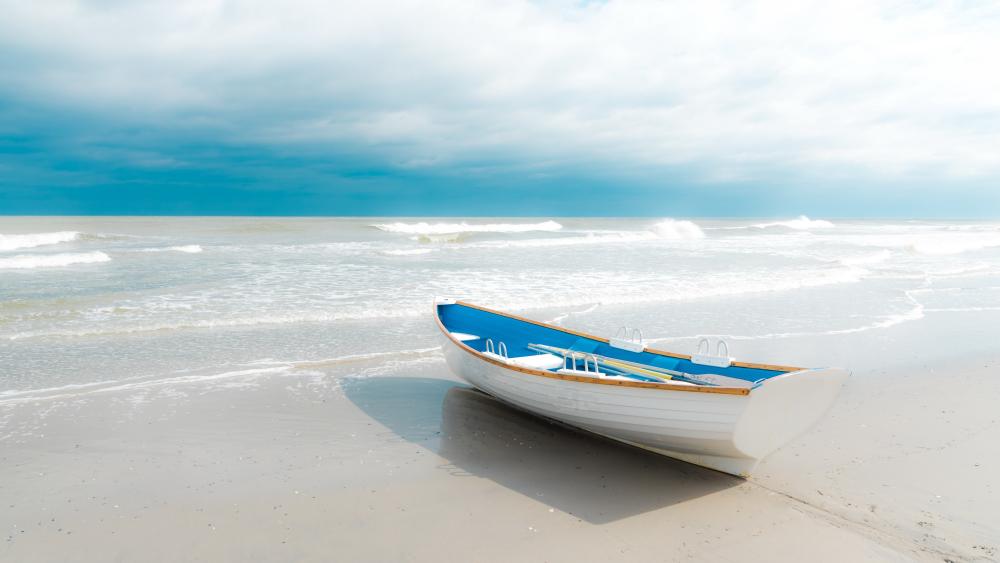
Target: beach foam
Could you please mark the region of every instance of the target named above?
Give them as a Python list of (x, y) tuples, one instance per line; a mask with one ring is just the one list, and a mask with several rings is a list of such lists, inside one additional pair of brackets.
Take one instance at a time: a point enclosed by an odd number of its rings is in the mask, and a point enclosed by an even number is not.
[(790, 291), (861, 282), (869, 272), (865, 269), (853, 267), (841, 267), (788, 271), (779, 276), (760, 274), (749, 276), (745, 273), (729, 273), (706, 276), (697, 281), (673, 279), (654, 285), (640, 284), (630, 277), (619, 275), (607, 275), (591, 279), (588, 288), (578, 287), (573, 293), (560, 292), (546, 293), (525, 291), (518, 295), (486, 300), (484, 304), (500, 310), (530, 310), (554, 307), (585, 307), (596, 304), (607, 305), (647, 304), (651, 306), (663, 303), (694, 301), (722, 297), (731, 297), (755, 294)]
[(57, 232), (36, 233), (28, 234), (0, 234), (0, 251), (8, 251), (62, 243), (76, 240), (80, 237), (81, 233), (74, 231), (59, 231)]
[[(908, 291), (907, 295), (912, 303), (912, 307), (906, 311), (887, 315), (879, 320), (862, 325), (848, 328), (819, 331), (808, 331), (773, 333), (766, 333), (749, 335), (745, 334), (701, 334), (694, 336), (676, 336), (648, 339), (649, 343), (662, 342), (672, 342), (697, 339), (703, 337), (721, 338), (738, 341), (767, 340), (793, 338), (822, 337), (846, 335), (888, 328), (925, 318), (926, 312), (967, 310), (965, 309), (929, 309), (912, 298)], [(988, 309), (975, 309), (979, 310), (990, 310)]]
[(327, 367), (349, 363), (364, 362), (372, 360), (391, 358), (397, 359), (415, 356), (422, 356), (431, 355), (435, 357), (439, 357), (438, 351), (442, 348), (439, 346), (433, 346), (424, 348), (397, 350), (386, 352), (378, 352), (351, 354), (337, 357), (314, 360), (300, 360), (286, 363), (289, 365), (299, 369), (311, 369)]
[[(328, 296), (323, 306), (310, 306), (308, 300), (275, 308), (271, 291), (258, 294), (239, 286), (233, 286), (218, 295), (238, 295), (242, 298), (235, 304), (216, 294), (182, 296), (119, 303), (103, 307), (86, 307), (72, 310), (70, 322), (7, 325), (7, 331), (0, 330), (0, 338), (11, 341), (49, 337), (62, 338), (98, 337), (212, 329), (243, 329), (261, 326), (285, 326), (299, 324), (417, 318), (426, 315), (426, 301), (406, 294), (390, 300), (380, 296), (349, 295), (352, 303), (335, 306)], [(475, 281), (447, 281), (449, 291), (504, 310), (529, 310), (555, 307), (582, 308), (600, 304), (628, 304), (678, 302), (765, 292), (788, 291), (831, 285), (857, 283), (869, 274), (867, 270), (855, 267), (825, 267), (788, 270), (778, 277), (766, 272), (718, 272), (701, 276), (698, 280), (689, 280), (682, 276), (649, 277), (643, 274), (594, 271), (576, 278), (576, 291), (560, 291), (560, 283), (566, 278), (559, 272), (536, 273), (528, 278), (516, 273), (500, 275), (489, 279), (476, 276)], [(214, 303), (217, 313), (210, 316), (201, 311), (206, 303)]]
[(931, 312), (981, 312), (1000, 311), (1000, 306), (987, 306), (977, 307), (971, 306), (969, 307), (958, 307), (936, 308), (928, 308), (924, 311)]
[(846, 257), (839, 260), (838, 262), (847, 266), (854, 266), (873, 265), (883, 263), (890, 259), (892, 256), (892, 252), (887, 249), (883, 249), (883, 250), (873, 253), (858, 256)]
[(49, 267), (59, 267), (77, 264), (108, 262), (112, 259), (103, 252), (95, 251), (93, 252), (26, 255), (19, 255), (9, 258), (0, 258), (0, 269), (31, 269)]
[(293, 367), (289, 366), (278, 366), (275, 367), (244, 369), (204, 374), (171, 376), (163, 377), (149, 376), (80, 384), (74, 384), (57, 387), (21, 391), (15, 390), (0, 393), (0, 404), (12, 404), (45, 400), (57, 400), (74, 399), (83, 395), (129, 391), (177, 385), (214, 383), (224, 380), (239, 378), (243, 379), (287, 373)]
[(596, 310), (600, 305), (600, 303), (596, 303), (582, 310), (565, 312), (547, 321), (550, 324), (560, 325), (564, 320), (572, 316), (588, 314)]
[(967, 252), (981, 250), (1000, 246), (1000, 236), (976, 235), (963, 235), (943, 233), (936, 237), (923, 237), (915, 240), (905, 245), (906, 249), (915, 253), (930, 256), (940, 256), (961, 254)]
[[(258, 315), (223, 318), (180, 319), (175, 322), (152, 322), (148, 324), (101, 324), (78, 330), (69, 330), (61, 328), (39, 331), (27, 331), (4, 335), (9, 341), (42, 337), (93, 337), (200, 329), (241, 328), (260, 326), (359, 320), (412, 318), (426, 313), (426, 306), (414, 306), (410, 308), (382, 309), (372, 308), (341, 312), (305, 311), (286, 313), (267, 313)], [(187, 310), (185, 306), (177, 307)]]
[(519, 233), (540, 231), (545, 232), (555, 232), (563, 228), (560, 223), (550, 220), (545, 222), (533, 223), (505, 223), (471, 224), (466, 222), (456, 223), (429, 223), (425, 222), (411, 223), (398, 222), (370, 225), (380, 230), (386, 232), (416, 235), (441, 235), (465, 233)]
[(250, 362), (236, 369), (219, 370), (218, 366), (205, 368), (203, 373), (186, 373), (182, 371), (169, 374), (144, 375), (111, 380), (71, 384), (44, 388), (19, 390), (15, 389), (0, 391), (0, 404), (5, 404), (57, 399), (62, 400), (98, 393), (129, 391), (176, 385), (203, 384), (213, 384), (222, 380), (239, 379), (254, 379), (262, 376), (291, 375), (347, 364), (369, 362), (375, 360), (396, 361), (395, 365), (408, 361), (440, 358), (440, 346), (424, 348), (353, 354), (336, 357), (313, 360), (299, 360), (285, 361), (269, 359)]
[[(419, 230), (420, 221), (438, 231), (516, 225), (522, 233), (391, 233), (368, 225), (398, 220), (275, 219), (278, 233), (231, 232), (246, 219), (165, 219), (152, 225), (125, 218), (90, 222), (73, 243), (0, 254), (0, 286), (9, 291), (0, 305), (0, 354), (32, 369), (17, 370), (0, 388), (44, 387), (94, 378), (123, 378), (134, 372), (133, 364), (144, 360), (140, 347), (167, 351), (157, 357), (165, 368), (220, 360), (242, 366), (247, 356), (287, 358), (337, 356), (374, 342), (384, 351), (431, 346), (433, 331), (425, 323), (430, 295), (458, 296), (479, 304), (607, 334), (628, 319), (622, 311), (652, 318), (680, 316), (675, 330), (649, 322), (648, 336), (713, 332), (759, 336), (771, 333), (814, 333), (885, 326), (917, 318), (919, 309), (899, 299), (901, 290), (961, 285), (962, 292), (918, 296), (928, 309), (987, 309), (1000, 304), (1000, 298), (970, 288), (1000, 283), (999, 249), (985, 248), (1000, 237), (1000, 223), (982, 225), (931, 223), (900, 224), (858, 220), (839, 223), (835, 229), (804, 231), (781, 227), (759, 229), (749, 225), (779, 220), (734, 221), (658, 218), (559, 218), (559, 230), (526, 231), (546, 223), (546, 219), (400, 219), (406, 230)], [(72, 228), (45, 219), (6, 227), (0, 231), (26, 233), (70, 232)], [(919, 252), (927, 242), (957, 242), (967, 252), (941, 256)], [(449, 244), (419, 244), (406, 239), (423, 236), (456, 240)], [(53, 346), (75, 351), (46, 355)]]

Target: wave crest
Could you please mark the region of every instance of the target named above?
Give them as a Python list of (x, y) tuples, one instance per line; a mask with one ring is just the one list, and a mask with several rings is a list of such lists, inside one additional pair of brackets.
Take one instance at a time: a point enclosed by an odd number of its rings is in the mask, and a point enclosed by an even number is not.
[(0, 259), (0, 269), (33, 269), (41, 267), (60, 267), (75, 264), (107, 262), (112, 259), (103, 252), (96, 251), (94, 252), (27, 255), (19, 255), (9, 258)]
[(199, 245), (195, 244), (184, 245), (161, 248), (149, 248), (140, 250), (143, 252), (162, 252), (171, 251), (187, 253), (199, 253), (203, 252), (203, 248)]
[(1000, 237), (976, 238), (966, 238), (948, 237), (932, 238), (928, 237), (905, 244), (906, 250), (918, 254), (929, 256), (942, 256), (962, 254), (966, 252), (982, 250), (1000, 246)]
[(671, 240), (693, 240), (705, 238), (705, 233), (698, 225), (691, 221), (670, 219), (668, 218), (653, 225), (650, 230), (661, 238)]
[(753, 227), (764, 229), (764, 228), (781, 227), (797, 230), (822, 229), (834, 228), (835, 226), (832, 222), (824, 220), (814, 220), (804, 215), (801, 215), (797, 218), (791, 220), (757, 224), (753, 225)]
[(436, 249), (426, 248), (421, 248), (419, 249), (406, 249), (386, 250), (381, 253), (389, 256), (410, 256), (426, 254), (433, 252)]
[(562, 229), (562, 225), (558, 222), (549, 220), (544, 222), (534, 223), (506, 223), (470, 224), (465, 222), (457, 223), (429, 223), (425, 222), (411, 223), (400, 222), (376, 224), (370, 226), (385, 232), (419, 235), (444, 235), (466, 233), (519, 233), (540, 231), (547, 232), (554, 232)]
[(40, 246), (57, 244), (76, 240), (80, 237), (81, 233), (74, 231), (60, 231), (56, 232), (23, 234), (0, 234), (0, 251), (8, 251), (20, 249), (32, 248)]

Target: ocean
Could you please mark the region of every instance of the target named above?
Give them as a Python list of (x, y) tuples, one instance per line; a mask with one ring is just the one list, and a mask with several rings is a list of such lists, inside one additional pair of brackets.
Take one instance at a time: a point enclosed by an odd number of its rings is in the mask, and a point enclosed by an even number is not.
[[(689, 352), (701, 336), (725, 337), (737, 358), (782, 364), (781, 343), (866, 332), (875, 336), (905, 325), (933, 322), (936, 314), (1000, 311), (1000, 223), (966, 222), (793, 219), (777, 220), (539, 218), (304, 218), (4, 217), (0, 227), (0, 403), (128, 389), (164, 391), (195, 385), (250, 385), (261, 378), (306, 378), (322, 384), (344, 378), (369, 377), (442, 363), (430, 308), (435, 296), (454, 297), (609, 336), (621, 326), (637, 327), (655, 347)], [(850, 364), (850, 357), (828, 357), (819, 352), (796, 360)], [(941, 346), (961, 347), (961, 336)]]

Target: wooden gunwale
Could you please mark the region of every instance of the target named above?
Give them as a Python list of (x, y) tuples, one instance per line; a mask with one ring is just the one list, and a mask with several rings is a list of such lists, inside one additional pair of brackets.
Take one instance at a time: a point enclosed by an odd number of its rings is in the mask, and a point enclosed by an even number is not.
[[(457, 304), (521, 321), (566, 333), (599, 341), (609, 343), (609, 339), (557, 326), (484, 307), (463, 301), (456, 301)], [(801, 367), (774, 365), (733, 361), (732, 366), (787, 372), (798, 371), (805, 369)], [(691, 355), (687, 355), (650, 348), (646, 348), (645, 351), (656, 355), (691, 360)]]
[[(591, 384), (633, 387), (673, 391), (707, 393), (734, 395), (749, 395), (751, 390), (747, 388), (727, 387), (715, 387), (691, 385), (679, 385), (667, 383), (652, 383), (636, 381), (604, 380), (596, 378), (568, 375), (509, 364), (489, 357), (467, 345), (453, 336), (443, 324), (437, 311), (438, 304), (435, 303), (434, 317), (438, 327), (446, 337), (464, 351), (471, 354), (479, 359), (503, 368), (530, 375)], [(488, 309), (460, 301), (455, 303), (492, 313), (573, 334), (607, 342), (607, 340), (577, 332)]]

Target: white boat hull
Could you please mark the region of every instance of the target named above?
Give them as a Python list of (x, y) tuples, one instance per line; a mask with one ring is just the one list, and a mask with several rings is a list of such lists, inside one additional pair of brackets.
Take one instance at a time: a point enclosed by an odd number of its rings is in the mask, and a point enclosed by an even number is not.
[(609, 385), (541, 376), (512, 368), (499, 361), (490, 361), (444, 334), (443, 349), (448, 365), (458, 376), (480, 390), (523, 410), (616, 440), (709, 468), (746, 477), (762, 458), (810, 428), (831, 406), (849, 373), (833, 368), (790, 372), (768, 380), (761, 386), (743, 395)]

